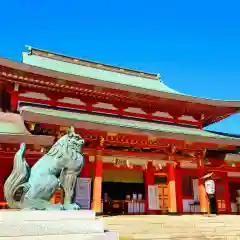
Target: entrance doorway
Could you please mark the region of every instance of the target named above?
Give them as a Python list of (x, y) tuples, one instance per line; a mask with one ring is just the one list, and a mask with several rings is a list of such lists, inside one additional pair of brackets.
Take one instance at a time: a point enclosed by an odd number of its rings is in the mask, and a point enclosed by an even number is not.
[(144, 207), (145, 189), (143, 180), (143, 176), (142, 172), (127, 170), (104, 170), (103, 173), (102, 191), (103, 207), (103, 213), (108, 214), (139, 214), (144, 213)]

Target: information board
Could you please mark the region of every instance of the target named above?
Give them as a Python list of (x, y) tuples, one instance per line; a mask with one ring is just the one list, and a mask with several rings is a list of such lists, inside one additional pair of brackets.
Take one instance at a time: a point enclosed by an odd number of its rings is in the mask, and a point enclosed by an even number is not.
[(75, 195), (74, 202), (79, 205), (81, 209), (90, 209), (91, 201), (91, 179), (89, 178), (77, 178), (75, 189)]

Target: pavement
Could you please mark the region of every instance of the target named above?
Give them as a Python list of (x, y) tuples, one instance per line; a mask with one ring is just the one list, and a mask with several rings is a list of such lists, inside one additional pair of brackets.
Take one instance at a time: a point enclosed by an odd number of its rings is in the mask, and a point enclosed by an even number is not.
[(183, 240), (200, 240), (213, 239), (218, 240), (222, 239), (235, 240), (240, 240), (240, 216), (236, 215), (224, 215), (209, 217), (198, 215), (169, 216), (165, 215), (144, 215), (138, 216), (120, 216), (104, 217), (105, 227), (108, 230), (119, 232), (120, 240), (162, 240), (166, 239)]

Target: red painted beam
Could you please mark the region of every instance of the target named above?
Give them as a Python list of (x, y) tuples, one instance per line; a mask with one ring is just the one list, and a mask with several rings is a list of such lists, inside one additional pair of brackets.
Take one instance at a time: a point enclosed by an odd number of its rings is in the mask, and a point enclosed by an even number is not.
[[(45, 105), (58, 107), (67, 108), (79, 110), (83, 110), (91, 112), (97, 112), (102, 113), (115, 115), (132, 117), (137, 118), (141, 118), (149, 120), (149, 115), (148, 113), (144, 114), (131, 112), (123, 111), (125, 110), (119, 111), (117, 108), (116, 110), (97, 107), (95, 107), (92, 105), (86, 104), (88, 105), (80, 105), (69, 103), (58, 102), (49, 100), (45, 100), (32, 98), (19, 96), (17, 101), (27, 102), (31, 102), (37, 104), (43, 104)], [(175, 122), (174, 118), (164, 117), (155, 116), (151, 115), (151, 119), (154, 120), (164, 122), (175, 123)], [(187, 125), (198, 126), (198, 122), (185, 120), (178, 119), (178, 123)]]

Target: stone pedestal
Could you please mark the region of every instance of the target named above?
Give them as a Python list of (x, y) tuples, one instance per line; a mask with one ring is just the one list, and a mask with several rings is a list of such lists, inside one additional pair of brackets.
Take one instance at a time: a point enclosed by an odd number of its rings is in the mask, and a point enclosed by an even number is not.
[(51, 240), (60, 240), (68, 238), (72, 240), (78, 239), (85, 240), (118, 240), (118, 236), (117, 233), (109, 232), (104, 232), (104, 222), (100, 219), (95, 219), (95, 212), (87, 210), (73, 211), (7, 211), (2, 210), (0, 213), (0, 240), (4, 239), (19, 240), (28, 240), (32, 239), (37, 240)]

